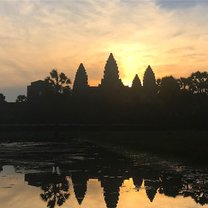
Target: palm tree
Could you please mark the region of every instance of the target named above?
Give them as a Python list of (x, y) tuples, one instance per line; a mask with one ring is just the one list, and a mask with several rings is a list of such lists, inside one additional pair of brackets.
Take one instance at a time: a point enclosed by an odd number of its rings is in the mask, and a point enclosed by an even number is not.
[(58, 72), (56, 69), (54, 69), (50, 72), (50, 76), (46, 77), (46, 82), (47, 82), (51, 85), (53, 89), (56, 94), (64, 94), (69, 93), (71, 92), (71, 88), (70, 87), (71, 81), (63, 72), (59, 73)]
[(51, 183), (45, 184), (41, 187), (44, 192), (40, 194), (41, 197), (43, 201), (47, 202), (47, 207), (52, 208), (53, 208), (57, 205), (56, 204), (59, 206), (63, 205), (65, 201), (69, 198), (70, 195), (69, 190), (69, 183), (66, 177), (63, 177), (56, 174), (54, 174), (53, 176), (52, 174), (53, 181), (52, 179)]

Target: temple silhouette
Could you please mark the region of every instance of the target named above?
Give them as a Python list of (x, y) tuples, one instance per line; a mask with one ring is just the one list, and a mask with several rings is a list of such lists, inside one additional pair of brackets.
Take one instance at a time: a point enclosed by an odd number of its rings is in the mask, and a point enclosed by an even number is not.
[[(112, 53), (110, 53), (104, 68), (104, 72), (103, 77), (100, 84), (96, 87), (89, 86), (88, 81), (88, 75), (83, 63), (80, 64), (77, 70), (74, 81), (73, 86), (72, 93), (72, 97), (79, 98), (84, 97), (82, 98), (88, 99), (93, 96), (95, 97), (111, 95), (117, 96), (127, 94), (138, 90), (141, 92), (142, 87), (141, 82), (137, 74), (132, 82), (132, 87), (125, 86), (119, 76), (119, 71), (117, 63)], [(37, 81), (33, 82), (27, 88), (27, 93), (28, 101), (31, 102), (36, 101), (42, 97), (53, 91), (53, 86), (46, 81), (42, 80)], [(145, 92), (149, 95), (152, 94), (152, 95), (156, 94), (156, 81), (154, 73), (151, 67), (149, 65), (145, 72), (143, 81), (144, 85), (143, 87)]]
[[(142, 184), (141, 183), (144, 179), (144, 185), (146, 196), (150, 202), (153, 202), (157, 194), (158, 193), (163, 194), (166, 196), (175, 198), (176, 196), (190, 197), (198, 204), (203, 205), (208, 204), (208, 189), (206, 181), (198, 181), (194, 178), (191, 180), (179, 174), (173, 172), (165, 173), (165, 177), (162, 173), (158, 178), (155, 178), (155, 171), (153, 170), (153, 176), (144, 175), (145, 178), (138, 178), (137, 176), (137, 181), (135, 181), (135, 177), (132, 173), (132, 169), (126, 176), (123, 175), (122, 177), (118, 175), (113, 177), (107, 176), (100, 177), (95, 173), (91, 175), (87, 174), (84, 181), (82, 177), (79, 178), (80, 173), (75, 172), (71, 174), (69, 169), (68, 173), (71, 178), (73, 186), (75, 196), (79, 205), (82, 203), (85, 197), (87, 190), (87, 181), (92, 178), (92, 179), (99, 178), (100, 184), (103, 189), (103, 194), (104, 200), (106, 204), (106, 208), (116, 208), (119, 200), (120, 193), (120, 189), (124, 181), (132, 178), (134, 182), (135, 190), (139, 192), (139, 190)], [(41, 189), (46, 191), (46, 186), (49, 189), (57, 183), (58, 184), (63, 183), (64, 180), (66, 182), (62, 185), (68, 187), (68, 182), (63, 178), (67, 177), (62, 175), (62, 176), (51, 174), (39, 174), (31, 173), (25, 175), (25, 181), (29, 183), (27, 184), (32, 186), (41, 187)], [(76, 180), (74, 180), (73, 175), (76, 175)], [(66, 200), (71, 196), (67, 196)], [(81, 174), (85, 174), (84, 172)], [(138, 172), (139, 175), (139, 169)], [(143, 169), (144, 174), (145, 173)]]
[[(145, 188), (146, 196), (151, 204), (157, 196), (157, 194), (163, 194), (166, 196), (175, 198), (176, 196), (190, 197), (198, 204), (203, 205), (208, 204), (208, 185), (205, 177), (200, 179), (185, 171), (178, 171), (167, 169), (161, 169), (151, 167), (147, 164), (140, 165), (136, 165), (121, 155), (99, 148), (98, 148), (96, 152), (94, 147), (88, 146), (89, 149), (86, 150), (88, 159), (84, 160), (77, 160), (69, 165), (59, 163), (62, 174), (58, 174), (57, 172), (39, 173), (29, 173), (25, 174), (25, 181), (32, 186), (40, 187), (43, 192), (41, 195), (42, 199), (51, 205), (51, 208), (55, 206), (54, 201), (54, 197), (62, 197), (56, 199), (56, 202), (64, 203), (66, 200), (70, 200), (69, 185), (69, 181), (65, 178), (70, 178), (72, 182), (73, 190), (78, 204), (81, 205), (83, 202), (87, 193), (87, 182), (91, 179), (96, 179), (99, 181), (103, 191), (103, 197), (107, 208), (117, 208), (120, 195), (120, 190), (124, 181), (131, 179), (133, 180), (134, 188), (136, 192), (139, 192), (141, 187)], [(50, 198), (44, 198), (45, 194), (47, 197), (50, 192)], [(61, 195), (56, 193), (64, 193)]]
[(27, 144), (21, 149), (21, 153), (15, 154), (11, 151), (10, 155), (1, 154), (1, 159), (0, 172), (3, 171), (2, 164), (3, 166), (6, 157), (8, 160), (7, 165), (13, 165), (18, 173), (21, 169), (32, 170), (24, 174), (24, 181), (30, 186), (40, 187), (40, 199), (44, 201), (48, 207), (52, 208), (63, 205), (71, 196), (73, 191), (78, 204), (82, 205), (87, 194), (89, 184), (88, 181), (92, 179), (98, 181), (102, 190), (103, 198), (107, 208), (117, 208), (123, 183), (126, 180), (132, 179), (135, 192), (140, 192), (142, 187), (146, 193), (146, 197), (152, 204), (159, 194), (174, 198), (179, 196), (192, 198), (196, 204), (204, 205), (208, 203), (208, 181), (207, 170), (183, 168), (176, 170), (169, 166), (157, 165), (153, 162), (153, 165), (143, 159), (138, 161), (133, 161), (120, 154), (89, 143), (85, 143), (75, 140), (66, 143), (51, 143), (49, 147), (47, 143), (36, 144), (34, 154), (27, 150), (30, 149), (32, 144)]
[(78, 172), (72, 173), (71, 180), (72, 180), (74, 192), (77, 200), (79, 204), (81, 204), (85, 196), (87, 189), (87, 182), (89, 178), (88, 178), (86, 173), (84, 171), (80, 171)]
[(207, 124), (206, 120), (208, 115), (207, 107), (208, 103), (208, 72), (193, 72), (189, 77), (176, 79), (172, 76), (167, 76), (157, 80), (154, 72), (150, 65), (146, 68), (142, 82), (137, 74), (133, 78), (131, 87), (125, 86), (120, 78), (118, 65), (112, 53), (111, 53), (108, 58), (104, 67), (104, 73), (98, 86), (90, 86), (87, 71), (82, 63), (78, 66), (73, 84), (69, 78), (63, 73), (53, 69), (45, 79), (32, 82), (27, 88), (27, 96), (21, 95), (18, 96), (16, 103), (9, 103), (5, 102), (5, 97), (0, 93), (0, 112), (1, 116), (0, 123), (7, 124), (62, 124), (71, 126), (88, 124), (93, 125), (124, 125), (126, 129), (137, 125), (137, 128), (149, 129), (207, 129)]

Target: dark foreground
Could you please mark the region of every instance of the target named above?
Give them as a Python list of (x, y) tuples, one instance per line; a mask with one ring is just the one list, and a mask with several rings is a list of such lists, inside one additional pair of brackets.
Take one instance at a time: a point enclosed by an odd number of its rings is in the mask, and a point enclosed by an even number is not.
[(75, 137), (83, 140), (88, 141), (109, 147), (119, 147), (125, 151), (125, 150), (137, 152), (147, 152), (154, 153), (160, 156), (176, 157), (182, 160), (188, 160), (191, 162), (202, 163), (207, 164), (208, 153), (207, 149), (208, 145), (208, 130), (180, 129), (168, 129), (164, 127), (163, 129), (157, 129), (146, 126), (142, 126), (132, 125), (128, 126), (116, 125), (112, 126), (104, 125), (64, 125), (60, 126), (56, 125), (14, 125), (12, 126), (0, 125), (0, 141), (5, 142), (30, 141), (39, 142), (48, 141), (63, 142)]
[(60, 142), (22, 142), (0, 143), (0, 208), (29, 207), (33, 208), (48, 207), (52, 208), (57, 206), (79, 208), (83, 207), (98, 208), (137, 208), (139, 203), (141, 208), (150, 207), (159, 208), (163, 207), (170, 208), (183, 208), (208, 207), (208, 169), (204, 167), (194, 167), (186, 165), (176, 160), (171, 162), (146, 153), (126, 154), (116, 153), (88, 142), (84, 142), (76, 137)]
[(207, 164), (208, 153), (207, 149), (208, 145), (208, 131), (190, 130), (155, 130), (153, 131), (141, 130), (139, 131), (116, 131), (94, 132), (88, 133), (88, 137), (92, 141), (105, 146), (110, 147), (119, 147), (124, 150), (136, 152), (141, 152), (141, 151), (153, 153), (160, 156), (172, 158), (177, 158), (184, 161), (187, 161), (191, 163), (198, 163)]

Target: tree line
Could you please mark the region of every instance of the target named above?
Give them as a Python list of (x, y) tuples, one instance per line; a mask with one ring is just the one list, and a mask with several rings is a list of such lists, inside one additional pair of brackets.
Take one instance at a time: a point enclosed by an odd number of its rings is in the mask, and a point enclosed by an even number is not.
[(0, 94), (1, 111), (2, 119), (0, 122), (21, 122), (33, 122), (40, 123), (56, 121), (56, 122), (69, 123), (132, 123), (155, 126), (157, 125), (180, 126), (205, 126), (208, 113), (207, 109), (208, 103), (208, 71), (200, 72), (201, 71), (194, 72), (188, 77), (175, 78), (172, 76), (167, 76), (157, 80), (151, 66), (148, 66), (144, 73), (142, 83), (138, 75), (135, 75), (131, 87), (125, 86), (119, 76), (118, 64), (111, 53), (104, 67), (104, 73), (100, 83), (97, 87), (91, 87), (88, 83), (88, 78), (87, 71), (82, 63), (78, 68), (73, 85), (70, 78), (65, 74), (55, 69), (51, 70), (48, 77), (43, 80), (32, 82), (28, 89), (27, 95), (19, 95), (16, 100), (16, 104), (6, 103), (4, 94)]
[[(162, 98), (167, 99), (176, 95), (183, 94), (195, 95), (198, 94), (204, 95), (208, 95), (208, 72), (205, 71), (203, 72), (198, 71), (193, 73), (188, 77), (181, 77), (177, 79), (172, 76), (167, 76), (160, 79), (154, 79), (152, 72), (147, 69), (144, 75), (143, 87), (137, 74), (132, 81), (131, 89), (138, 92), (138, 93), (142, 93), (142, 87), (146, 88), (144, 93), (161, 96)], [(73, 94), (73, 90), (71, 86), (72, 83), (70, 78), (65, 74), (63, 72), (59, 73), (55, 68), (50, 73), (48, 77), (45, 78), (45, 81), (51, 85), (53, 90), (51, 90), (51, 94), (60, 96), (61, 95), (67, 96), (71, 97)], [(16, 103), (26, 103), (28, 100), (26, 95), (18, 95), (16, 99)], [(0, 103), (6, 103), (6, 98), (4, 94), (0, 92)]]

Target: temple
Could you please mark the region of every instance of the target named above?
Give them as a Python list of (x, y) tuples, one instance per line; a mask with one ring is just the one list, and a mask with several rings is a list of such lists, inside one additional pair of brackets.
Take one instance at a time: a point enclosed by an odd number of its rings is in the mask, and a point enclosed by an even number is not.
[(81, 63), (77, 70), (75, 77), (74, 83), (73, 86), (73, 94), (75, 95), (85, 93), (88, 89), (89, 88), (88, 83), (88, 76), (85, 68), (83, 64)]
[[(75, 75), (72, 91), (72, 97), (79, 98), (83, 97), (84, 98), (93, 98), (101, 96), (105, 96), (109, 95), (109, 96), (117, 94), (117, 96), (122, 95), (128, 94), (130, 92), (140, 94), (143, 88), (147, 94), (152, 94), (156, 93), (156, 84), (154, 72), (153, 72), (151, 67), (149, 65), (144, 74), (143, 87), (137, 74), (132, 81), (132, 87), (125, 86), (120, 78), (119, 73), (119, 69), (116, 60), (111, 52), (104, 67), (104, 73), (100, 83), (98, 86), (89, 86), (88, 81), (88, 75), (83, 63), (80, 64)], [(28, 86), (27, 91), (28, 101), (31, 102), (36, 101), (44, 95), (54, 90), (51, 85), (45, 81), (40, 80), (38, 81), (32, 82), (30, 86)]]
[[(72, 163), (68, 164), (61, 164), (61, 169), (60, 173), (56, 172), (45, 172), (43, 171), (31, 173), (26, 173), (24, 179), (27, 184), (31, 186), (40, 187), (41, 191), (40, 197), (47, 203), (54, 203), (51, 207), (55, 207), (54, 201), (63, 203), (70, 198), (72, 193), (69, 189), (73, 187), (74, 195), (78, 204), (84, 206), (84, 201), (89, 199), (89, 195), (87, 194), (88, 188), (88, 181), (92, 179), (100, 182), (100, 185), (103, 190), (103, 198), (105, 202), (106, 208), (117, 208), (118, 206), (120, 194), (125, 180), (132, 180), (133, 182), (135, 191), (139, 192), (141, 190), (145, 188), (146, 196), (151, 203), (155, 200), (157, 196), (162, 194), (169, 197), (183, 196), (184, 197), (191, 197), (197, 204), (204, 205), (208, 203), (208, 188), (203, 179), (199, 181), (195, 178), (190, 179), (189, 175), (183, 177), (180, 172), (176, 172), (168, 170), (160, 170), (153, 168), (149, 169), (149, 164), (141, 166), (135, 166), (135, 163), (127, 162), (127, 159), (116, 153), (106, 152), (102, 149), (96, 150), (92, 147), (86, 151), (89, 152), (88, 159), (82, 160), (76, 160)], [(48, 169), (50, 165), (43, 166), (44, 170)], [(2, 169), (0, 165), (0, 172)], [(87, 199), (84, 198), (88, 195)]]
[(109, 57), (105, 66), (105, 68), (103, 78), (101, 81), (101, 84), (99, 86), (102, 88), (118, 89), (123, 87), (124, 86), (121, 80), (120, 78), (119, 80), (119, 72), (117, 64), (115, 59), (112, 53), (111, 53)]
[(72, 178), (71, 176), (74, 192), (74, 193), (78, 203), (81, 205), (82, 202), (85, 196), (87, 189), (87, 183), (88, 179), (86, 175), (83, 171), (78, 171), (80, 172), (76, 172), (72, 174)]

